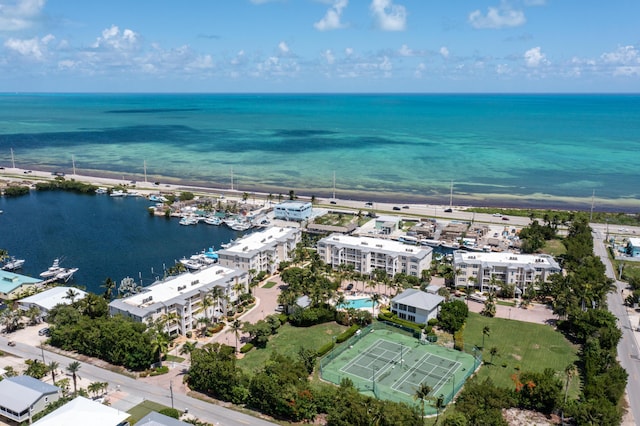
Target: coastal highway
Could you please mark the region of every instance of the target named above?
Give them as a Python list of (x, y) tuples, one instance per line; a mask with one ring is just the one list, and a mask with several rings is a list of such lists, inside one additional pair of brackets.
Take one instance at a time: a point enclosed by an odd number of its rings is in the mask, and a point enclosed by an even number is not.
[[(150, 400), (171, 407), (172, 403), (170, 390), (139, 381), (134, 379), (99, 367), (85, 362), (81, 362), (81, 369), (77, 372), (79, 376), (92, 382), (97, 381), (109, 383), (109, 394), (118, 393), (126, 394), (137, 400)], [(217, 426), (245, 426), (249, 425), (266, 426), (275, 424), (259, 418), (255, 417), (181, 394), (173, 392), (173, 406), (182, 411), (186, 409), (197, 418)], [(45, 359), (47, 364), (54, 360), (60, 364), (59, 370), (64, 371), (69, 363), (75, 361), (74, 359), (33, 346), (17, 342), (15, 347), (9, 347), (7, 338), (3, 336), (0, 340), (0, 346), (4, 352), (26, 359)], [(115, 387), (120, 390), (115, 393)]]
[(591, 224), (593, 230), (594, 250), (595, 254), (600, 257), (606, 268), (606, 275), (615, 281), (615, 291), (609, 292), (607, 300), (609, 309), (618, 319), (618, 324), (622, 331), (623, 336), (618, 346), (618, 357), (622, 367), (626, 370), (629, 376), (626, 389), (629, 402), (629, 407), (634, 419), (640, 420), (640, 354), (634, 331), (628, 315), (627, 310), (623, 303), (621, 291), (626, 288), (626, 283), (616, 280), (613, 267), (609, 259), (606, 247), (604, 243), (606, 236), (606, 231), (603, 225)]

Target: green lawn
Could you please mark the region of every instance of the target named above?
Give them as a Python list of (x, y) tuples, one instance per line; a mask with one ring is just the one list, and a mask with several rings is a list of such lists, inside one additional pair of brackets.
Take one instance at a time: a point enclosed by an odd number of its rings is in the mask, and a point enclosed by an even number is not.
[(560, 239), (554, 239), (545, 241), (545, 245), (542, 250), (543, 252), (551, 255), (555, 257), (566, 254), (566, 248)]
[(135, 406), (126, 412), (131, 415), (129, 421), (132, 425), (136, 423), (149, 413), (152, 411), (160, 412), (159, 411), (166, 408), (170, 408), (152, 401), (146, 400), (141, 403)]
[[(553, 368), (564, 382), (565, 377), (564, 372), (566, 367), (577, 359), (578, 347), (572, 344), (559, 332), (549, 325), (536, 324), (498, 318), (488, 318), (475, 313), (470, 313), (465, 326), (464, 337), (465, 348), (471, 349), (474, 345), (482, 347), (482, 331), (485, 326), (490, 327), (490, 336), (485, 336), (485, 347), (482, 359), (488, 364), (491, 360), (490, 349), (495, 346), (498, 350), (492, 364), (482, 366), (478, 373), (479, 378), (491, 377), (496, 385), (509, 388), (513, 387), (512, 375), (518, 372), (517, 367), (522, 371), (541, 371), (547, 368)], [(569, 394), (575, 396), (579, 393), (579, 379), (573, 378)]]
[(278, 283), (274, 281), (269, 281), (263, 285), (262, 288), (264, 288), (268, 289), (273, 287)]
[(277, 352), (293, 356), (296, 356), (300, 347), (312, 348), (317, 350), (323, 345), (332, 341), (332, 337), (340, 334), (348, 328), (334, 322), (308, 327), (296, 327), (286, 324), (279, 328), (278, 334), (272, 336), (265, 349), (253, 349), (238, 361), (238, 365), (246, 371), (255, 371), (262, 367), (269, 358), (272, 352)]

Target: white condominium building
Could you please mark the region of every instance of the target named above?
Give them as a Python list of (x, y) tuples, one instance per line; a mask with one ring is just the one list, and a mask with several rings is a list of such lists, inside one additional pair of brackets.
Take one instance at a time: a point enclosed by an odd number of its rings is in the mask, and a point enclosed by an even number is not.
[[(163, 319), (167, 320), (166, 330), (170, 335), (183, 334), (198, 328), (198, 320), (205, 317), (211, 320), (225, 315), (228, 303), (233, 305), (241, 293), (248, 292), (248, 273), (220, 266), (215, 265), (195, 272), (188, 272), (159, 281), (145, 288), (141, 292), (126, 298), (113, 300), (109, 305), (111, 315), (123, 315), (140, 322), (148, 323)], [(209, 303), (205, 302), (207, 298)]]
[(354, 265), (355, 271), (366, 274), (370, 274), (377, 269), (384, 269), (391, 278), (399, 273), (419, 277), (424, 269), (430, 269), (432, 258), (432, 251), (431, 247), (410, 246), (397, 241), (385, 239), (364, 237), (358, 237), (339, 234), (333, 234), (320, 240), (317, 245), (318, 254), (323, 261), (335, 268), (343, 264)]
[(245, 271), (253, 270), (257, 273), (264, 271), (270, 274), (275, 272), (280, 262), (291, 260), (296, 246), (301, 238), (301, 231), (296, 228), (271, 227), (262, 231), (249, 234), (236, 241), (230, 246), (218, 251), (218, 260), (220, 265)]
[(533, 284), (537, 281), (548, 281), (550, 275), (562, 272), (561, 268), (552, 256), (544, 254), (516, 254), (504, 252), (495, 253), (479, 252), (455, 251), (453, 259), (453, 266), (456, 273), (455, 286), (474, 286), (483, 291), (489, 287), (493, 276), (495, 281), (514, 285), (524, 293), (527, 285)]

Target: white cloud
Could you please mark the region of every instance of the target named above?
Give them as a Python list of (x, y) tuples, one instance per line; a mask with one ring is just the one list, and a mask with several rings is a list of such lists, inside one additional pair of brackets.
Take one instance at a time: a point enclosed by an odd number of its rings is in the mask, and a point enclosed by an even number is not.
[(640, 66), (619, 66), (621, 67), (616, 67), (613, 74), (615, 76), (640, 76)]
[(290, 49), (286, 42), (282, 41), (278, 44), (278, 49), (281, 55), (286, 55), (290, 53)]
[(335, 60), (335, 57), (330, 49), (328, 49), (324, 51), (322, 55), (328, 64), (334, 64)]
[(530, 49), (525, 52), (524, 55), (525, 62), (528, 67), (535, 68), (539, 67), (539, 66), (548, 64), (550, 62), (546, 58), (546, 56), (541, 52), (541, 48), (539, 46)]
[(354, 51), (354, 50), (355, 49), (347, 47), (349, 48), (345, 48), (345, 54), (346, 56), (350, 56), (353, 55)]
[(370, 9), (376, 21), (378, 28), (379, 28), (385, 31), (404, 31), (406, 28), (406, 21), (407, 15), (406, 8), (401, 5), (397, 5), (393, 4), (392, 0), (372, 0), (370, 7)]
[(521, 11), (512, 10), (505, 2), (499, 8), (495, 7), (489, 7), (486, 15), (483, 15), (480, 10), (476, 10), (470, 13), (468, 19), (472, 26), (477, 29), (499, 29), (509, 27), (515, 27), (523, 25), (526, 21), (525, 14)]
[(19, 31), (31, 27), (38, 18), (45, 4), (46, 0), (12, 0), (0, 3), (0, 32)]
[(5, 47), (25, 57), (37, 60), (42, 60), (45, 52), (47, 44), (55, 38), (53, 35), (49, 34), (40, 39), (36, 37), (29, 39), (21, 39), (9, 38), (4, 44)]
[(399, 50), (398, 52), (400, 55), (401, 56), (413, 56), (414, 53), (411, 48), (410, 48), (405, 44), (403, 44)]
[(638, 51), (635, 47), (631, 45), (625, 46), (619, 46), (615, 51), (602, 54), (601, 57), (604, 62), (610, 64), (619, 64), (626, 65), (636, 63), (640, 63), (640, 56)]
[(103, 30), (101, 37), (98, 37), (92, 46), (94, 48), (110, 48), (116, 50), (123, 50), (132, 48), (137, 44), (138, 36), (135, 32), (129, 29), (125, 29), (121, 34), (119, 27), (113, 24), (110, 28)]
[(421, 78), (426, 70), (426, 65), (423, 63), (419, 63), (414, 71), (414, 77), (419, 78)]
[(504, 75), (512, 73), (510, 67), (506, 64), (498, 64), (495, 69), (496, 73), (500, 75)]
[(324, 17), (319, 21), (313, 24), (316, 29), (320, 31), (325, 31), (338, 29), (346, 27), (341, 22), (341, 18), (343, 10), (348, 4), (348, 0), (334, 0), (333, 4), (327, 11)]
[(439, 49), (439, 51), (440, 55), (444, 58), (448, 58), (450, 54), (450, 53), (447, 47), (443, 46)]
[(527, 6), (542, 6), (546, 4), (546, 0), (525, 0), (524, 3)]

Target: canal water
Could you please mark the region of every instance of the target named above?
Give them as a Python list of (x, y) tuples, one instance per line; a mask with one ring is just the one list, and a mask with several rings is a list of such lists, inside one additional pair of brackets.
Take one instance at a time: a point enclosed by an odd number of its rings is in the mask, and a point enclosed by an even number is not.
[(224, 225), (216, 226), (200, 223), (194, 226), (180, 226), (177, 218), (152, 217), (146, 209), (153, 204), (142, 197), (119, 198), (102, 195), (82, 195), (58, 191), (50, 192), (32, 191), (29, 195), (13, 198), (0, 198), (0, 248), (8, 251), (10, 255), (26, 260), (22, 270), (16, 272), (38, 278), (40, 273), (48, 268), (55, 258), (59, 258), (62, 267), (75, 267), (79, 268), (70, 284), (81, 286), (94, 293), (101, 293), (105, 290), (101, 286), (108, 276), (119, 284), (124, 277), (131, 277), (144, 286), (151, 283), (178, 260), (211, 247), (217, 250), (222, 244), (241, 237), (244, 233), (231, 230)]

